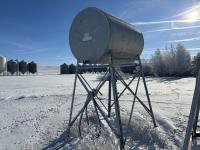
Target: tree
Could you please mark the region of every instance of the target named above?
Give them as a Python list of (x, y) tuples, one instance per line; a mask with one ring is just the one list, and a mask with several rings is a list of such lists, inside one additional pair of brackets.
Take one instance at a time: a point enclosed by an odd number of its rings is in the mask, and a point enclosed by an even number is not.
[(177, 75), (182, 76), (188, 75), (191, 67), (191, 58), (189, 52), (187, 52), (184, 46), (180, 44), (177, 44), (176, 49), (176, 57), (175, 61), (176, 60), (175, 64), (176, 68), (176, 73)]
[(165, 75), (172, 76), (176, 75), (175, 74), (176, 66), (176, 53), (175, 48), (172, 44), (169, 49), (168, 47), (167, 49), (167, 46), (165, 50), (167, 51), (164, 53), (164, 57), (163, 60), (164, 58), (165, 71)]
[(153, 71), (155, 76), (164, 76), (165, 75), (164, 68), (165, 68), (162, 54), (161, 55), (160, 49), (157, 49), (153, 57), (152, 58), (152, 65)]
[(166, 52), (162, 55), (159, 49), (157, 50), (152, 58), (152, 64), (154, 75), (159, 76), (181, 76), (187, 76), (191, 74), (191, 58), (189, 53), (182, 44), (177, 44), (175, 48), (172, 44), (170, 48), (166, 47)]

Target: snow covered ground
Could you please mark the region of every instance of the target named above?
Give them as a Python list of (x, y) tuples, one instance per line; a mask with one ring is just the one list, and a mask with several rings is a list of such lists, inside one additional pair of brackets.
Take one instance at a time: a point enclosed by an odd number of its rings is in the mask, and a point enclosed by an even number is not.
[[(68, 122), (71, 98), (73, 87), (74, 75), (59, 75), (59, 69), (55, 67), (40, 67), (39, 74), (31, 76), (0, 76), (0, 141), (0, 149), (4, 150), (29, 149), (113, 149), (117, 149), (117, 143), (114, 137), (106, 127), (102, 130), (104, 130), (98, 139), (93, 133), (89, 133), (96, 127), (91, 125), (89, 127), (83, 124), (83, 130), (84, 136), (80, 138), (69, 139), (65, 133)], [(195, 82), (195, 78), (147, 78), (147, 83), (154, 112), (158, 127), (154, 129), (151, 119), (139, 103), (135, 105), (131, 128), (127, 144), (126, 149), (180, 149), (182, 144), (191, 104)], [(133, 98), (127, 90), (120, 100), (120, 107), (122, 114), (123, 123), (127, 122), (127, 115), (130, 111)], [(78, 83), (76, 100), (75, 105), (75, 112), (84, 104), (86, 93), (80, 83)], [(85, 76), (94, 88), (98, 81), (99, 74), (86, 74)], [(138, 96), (146, 103), (144, 87), (140, 85)], [(107, 86), (100, 90), (107, 96)], [(118, 91), (123, 90), (123, 86), (118, 83)], [(91, 105), (89, 108), (89, 114), (92, 114), (93, 109)], [(133, 89), (136, 82), (135, 81), (132, 87)], [(75, 130), (73, 128), (73, 134), (75, 134)], [(94, 119), (91, 119), (95, 124)], [(95, 116), (90, 115), (91, 118)]]

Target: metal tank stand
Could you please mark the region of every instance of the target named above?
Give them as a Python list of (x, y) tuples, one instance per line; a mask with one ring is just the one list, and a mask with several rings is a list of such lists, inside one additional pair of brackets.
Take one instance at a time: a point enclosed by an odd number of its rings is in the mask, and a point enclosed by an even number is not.
[(183, 147), (182, 149), (184, 150), (195, 149), (196, 144), (197, 140), (197, 137), (200, 137), (200, 133), (198, 132), (197, 131), (197, 127), (199, 115), (200, 107), (200, 69), (199, 71), (196, 79), (196, 83), (193, 98), (190, 113), (188, 123), (186, 130), (185, 138), (184, 140)]
[[(157, 126), (156, 123), (153, 112), (148, 91), (146, 83), (140, 58), (138, 56), (135, 61), (138, 61), (138, 68), (130, 81), (127, 84), (125, 81), (117, 70), (116, 68), (123, 67), (132, 66), (135, 64), (123, 65), (117, 65), (113, 64), (111, 56), (110, 59), (110, 63), (102, 67), (106, 67), (107, 67), (107, 71), (101, 80), (100, 80), (98, 85), (94, 88), (91, 87), (87, 81), (80, 72), (80, 70), (86, 67), (80, 66), (77, 62), (76, 68), (76, 72), (74, 82), (73, 92), (72, 97), (70, 113), (68, 126), (67, 131), (70, 136), (70, 129), (74, 124), (77, 119), (78, 123), (78, 132), (81, 137), (81, 122), (85, 111), (85, 116), (89, 125), (88, 117), (87, 108), (90, 102), (93, 106), (97, 117), (99, 128), (101, 128), (102, 124), (100, 118), (103, 118), (111, 129), (115, 135), (119, 140), (120, 145), (120, 149), (124, 149), (128, 133), (130, 126), (133, 113), (134, 105), (136, 100), (141, 104), (148, 113), (152, 119), (155, 128)], [(127, 126), (123, 129), (121, 120), (119, 100), (120, 98), (127, 89), (133, 96), (131, 111), (128, 122)], [(82, 85), (87, 93), (87, 97), (83, 106), (72, 119), (74, 105), (77, 82), (78, 79)], [(147, 96), (148, 106), (137, 96), (137, 94), (140, 80), (141, 78), (144, 85), (146, 96)], [(102, 96), (101, 89), (105, 84), (108, 80), (108, 96), (107, 103), (104, 103), (98, 96), (100, 93)], [(134, 92), (130, 86), (135, 79), (138, 78), (136, 88)], [(116, 82), (118, 82), (124, 85), (124, 89), (120, 92), (118, 91)], [(111, 117), (111, 110), (114, 111), (114, 119), (117, 123), (115, 125), (111, 123), (111, 118), (113, 121), (113, 116)], [(98, 66), (99, 68), (103, 66)]]

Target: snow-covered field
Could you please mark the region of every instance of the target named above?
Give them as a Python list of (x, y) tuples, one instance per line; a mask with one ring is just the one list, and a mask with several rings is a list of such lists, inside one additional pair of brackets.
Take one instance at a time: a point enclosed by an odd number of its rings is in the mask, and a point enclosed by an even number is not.
[[(67, 127), (69, 115), (72, 91), (73, 89), (74, 75), (58, 75), (60, 69), (52, 67), (41, 67), (37, 76), (0, 76), (0, 145), (0, 149), (4, 150), (29, 149), (110, 149), (117, 149), (117, 143), (107, 127), (105, 126), (100, 137), (96, 137), (92, 131), (95, 127), (95, 122), (92, 113), (93, 109), (91, 104), (89, 108), (89, 114), (94, 123), (94, 125), (87, 126), (83, 124), (84, 136), (81, 138), (68, 138), (65, 133)], [(135, 105), (131, 128), (127, 144), (126, 149), (180, 149), (183, 141), (192, 99), (195, 82), (195, 78), (147, 78), (147, 83), (154, 112), (158, 127), (154, 129), (151, 119), (138, 102)], [(120, 100), (120, 107), (122, 114), (122, 119), (124, 123), (127, 121), (127, 115), (130, 111), (133, 98), (127, 90)], [(78, 83), (75, 107), (76, 112), (82, 106), (85, 100), (86, 94), (80, 83)], [(98, 81), (99, 74), (86, 74), (85, 76), (94, 88)], [(142, 85), (139, 89), (139, 97), (146, 102), (144, 88)], [(107, 86), (100, 90), (107, 96)], [(118, 83), (118, 91), (122, 90), (123, 86)], [(76, 130), (72, 129), (72, 134), (75, 134)], [(132, 87), (136, 84), (134, 83)]]

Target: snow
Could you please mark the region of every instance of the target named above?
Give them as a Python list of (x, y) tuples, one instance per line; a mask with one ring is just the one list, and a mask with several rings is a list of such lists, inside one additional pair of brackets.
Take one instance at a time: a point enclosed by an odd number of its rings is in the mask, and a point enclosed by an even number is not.
[[(22, 149), (52, 149), (56, 148), (65, 149), (117, 149), (117, 143), (116, 139), (106, 125), (105, 121), (102, 120), (104, 126), (100, 135), (100, 137), (96, 138), (94, 133), (98, 127), (93, 118), (93, 124), (87, 126), (85, 122), (83, 124), (83, 134), (82, 138), (76, 138), (76, 132), (75, 125), (72, 130), (72, 135), (75, 134), (71, 138), (67, 137), (65, 132), (67, 127), (74, 81), (74, 75), (59, 75), (59, 68), (53, 67), (40, 67), (38, 75), (26, 76), (0, 76), (0, 134), (0, 149), (4, 150), (7, 149), (11, 150)], [(154, 128), (150, 116), (145, 112), (143, 107), (137, 102), (136, 102), (134, 110), (134, 115), (132, 119), (131, 128), (128, 136), (126, 149), (179, 149), (181, 148), (185, 132), (193, 94), (195, 82), (195, 78), (146, 78), (153, 109), (158, 127)], [(123, 124), (127, 123), (127, 118), (130, 111), (133, 98), (131, 94), (127, 90), (120, 99), (120, 106)], [(78, 81), (75, 106), (74, 116), (81, 107), (85, 101), (86, 93), (84, 89)], [(99, 74), (86, 74), (84, 75), (94, 88), (98, 83)], [(139, 97), (147, 104), (144, 88), (141, 83), (138, 93)], [(90, 105), (88, 115), (95, 118), (92, 105)], [(104, 87), (100, 90), (107, 96), (107, 87)], [(123, 86), (118, 83), (117, 82), (119, 91), (123, 90)], [(136, 81), (132, 85), (133, 90), (134, 89)]]

